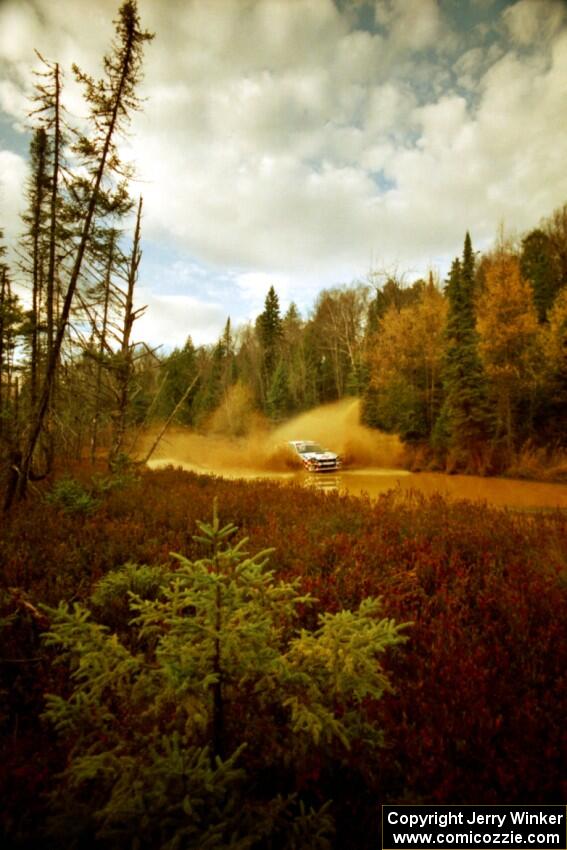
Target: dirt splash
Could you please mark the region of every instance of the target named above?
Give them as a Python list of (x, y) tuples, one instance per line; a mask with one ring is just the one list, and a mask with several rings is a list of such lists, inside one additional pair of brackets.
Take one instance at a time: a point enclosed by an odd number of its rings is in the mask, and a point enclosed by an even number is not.
[[(180, 464), (198, 471), (236, 475), (238, 471), (290, 473), (302, 466), (286, 448), (287, 441), (305, 439), (318, 441), (325, 447), (340, 454), (350, 468), (400, 468), (402, 448), (397, 436), (383, 434), (364, 427), (359, 423), (360, 401), (352, 398), (319, 407), (296, 417), (273, 429), (257, 428), (246, 437), (232, 438), (216, 434), (199, 434), (188, 429), (176, 428), (167, 432), (153, 458), (153, 462)], [(145, 444), (140, 447), (140, 456), (151, 445), (152, 435), (146, 435)]]
[(398, 436), (385, 434), (368, 428), (360, 424), (360, 400), (351, 398), (332, 404), (324, 405), (300, 415), (277, 428), (271, 437), (274, 441), (283, 443), (289, 440), (309, 439), (319, 442), (325, 447), (340, 454), (349, 467), (397, 468), (401, 466), (402, 446)]
[[(232, 438), (216, 434), (200, 434), (180, 427), (167, 432), (149, 465), (154, 467), (172, 464), (200, 473), (221, 475), (228, 478), (267, 478), (282, 482), (295, 481), (305, 486), (348, 492), (357, 496), (364, 494), (372, 498), (393, 489), (402, 494), (412, 490), (426, 495), (441, 494), (449, 498), (463, 498), (527, 511), (567, 508), (567, 485), (465, 476), (449, 476), (438, 473), (412, 474), (401, 468), (402, 447), (398, 439), (363, 427), (358, 422), (360, 406), (357, 400), (350, 399), (321, 407), (300, 415), (274, 429), (259, 426), (245, 438)], [(295, 464), (301, 465), (285, 449), (285, 442), (294, 439), (312, 439), (343, 455), (346, 461), (344, 471), (338, 475), (306, 475)], [(140, 446), (139, 457), (143, 457), (156, 435), (147, 434), (145, 446)]]

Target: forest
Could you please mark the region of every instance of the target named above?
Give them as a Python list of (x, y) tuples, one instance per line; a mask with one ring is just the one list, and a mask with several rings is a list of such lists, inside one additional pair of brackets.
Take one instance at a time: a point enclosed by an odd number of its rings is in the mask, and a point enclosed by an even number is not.
[[(61, 450), (77, 459), (89, 454), (92, 463), (104, 456), (111, 467), (119, 456), (139, 457), (141, 436), (174, 424), (238, 439), (260, 425), (267, 428), (303, 411), (350, 396), (362, 398), (362, 423), (383, 432), (400, 435), (410, 468), (486, 474), (512, 473), (564, 479), (567, 436), (567, 203), (516, 242), (501, 239), (491, 251), (477, 256), (467, 232), (462, 254), (454, 260), (446, 282), (419, 279), (408, 285), (386, 273), (370, 272), (367, 280), (322, 290), (309, 316), (303, 318), (293, 302), (283, 315), (274, 285), (266, 294), (264, 309), (253, 323), (233, 328), (229, 317), (216, 345), (195, 347), (190, 336), (183, 347), (164, 353), (132, 340), (135, 322), (144, 309), (134, 310), (134, 293), (141, 253), (141, 197), (138, 202), (135, 229), (129, 253), (123, 250), (124, 236), (108, 211), (94, 210), (96, 225), (85, 246), (86, 257), (64, 320), (60, 280), (50, 268), (60, 223), (49, 216), (54, 200), (47, 190), (57, 178), (35, 174), (29, 187), (30, 211), (25, 220), (30, 228), (22, 242), (22, 268), (31, 277), (32, 310), (24, 310), (11, 288), (9, 267), (2, 265), (0, 361), (2, 404), (1, 435), (4, 458), (21, 449), (30, 421), (39, 425), (32, 449), (28, 438), (25, 454), (28, 477), (34, 466), (47, 468)], [(32, 164), (45, 169), (35, 149), (41, 128), (32, 145)], [(80, 213), (74, 206), (61, 214), (69, 220)], [(124, 211), (132, 208), (123, 196)]]
[(565, 796), (567, 518), (563, 510), (522, 514), (477, 503), (392, 491), (376, 500), (269, 481), (236, 481), (145, 464), (169, 426), (237, 440), (328, 402), (360, 397), (364, 425), (401, 438), (410, 468), (488, 475), (530, 475), (565, 481), (567, 441), (567, 203), (514, 240), (501, 234), (490, 251), (476, 252), (466, 225), (447, 279), (414, 279), (388, 271), (370, 271), (366, 279), (322, 290), (307, 317), (292, 303), (284, 313), (275, 285), (268, 288), (263, 310), (254, 322), (234, 328), (229, 317), (216, 344), (160, 350), (136, 340), (136, 289), (143, 260), (143, 198), (132, 193), (134, 166), (121, 159), (121, 142), (137, 109), (144, 54), (154, 36), (142, 27), (135, 0), (124, 0), (100, 80), (73, 66), (89, 115), (80, 123), (65, 108), (65, 80), (59, 63), (42, 57), (30, 111), (32, 134), (21, 238), (12, 260), (3, 241), (0, 250), (0, 451), (3, 509), (0, 536), (0, 841), (5, 848), (30, 848), (323, 850), (379, 847), (381, 803), (555, 803)]

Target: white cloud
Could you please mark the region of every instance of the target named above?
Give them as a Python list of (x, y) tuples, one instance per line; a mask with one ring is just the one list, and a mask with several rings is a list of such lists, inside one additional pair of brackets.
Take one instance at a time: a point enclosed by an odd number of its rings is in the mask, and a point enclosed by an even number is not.
[[(554, 0), (520, 0), (484, 26), (487, 35), (452, 31), (436, 0), (378, 0), (374, 8), (380, 32), (357, 30), (351, 8), (342, 13), (332, 0), (175, 0), (140, 0), (141, 22), (157, 36), (147, 48), (143, 93), (149, 97), (125, 147), (137, 164), (144, 200), (144, 237), (197, 262), (196, 268), (169, 263), (160, 285), (143, 279), (149, 310), (138, 326), (154, 343), (162, 338), (182, 344), (188, 332), (198, 341), (216, 339), (227, 316), (250, 318), (260, 310), (269, 285), (274, 283), (284, 306), (294, 299), (305, 309), (315, 290), (364, 275), (372, 261), (424, 273), (431, 262), (458, 252), (468, 227), (477, 243), (488, 243), (502, 219), (517, 229), (531, 227), (567, 198), (562, 117), (567, 66), (567, 28), (562, 4)], [(0, 13), (0, 106), (20, 121), (34, 46), (67, 68), (73, 60), (98, 75), (97, 63), (108, 44), (117, 0), (85, 5), (67, 0), (12, 0), (3, 4)], [(0, 173), (10, 218), (20, 202), (24, 161), (6, 151), (0, 157)], [(80, 113), (76, 89), (72, 89), (72, 111)], [(489, 3), (475, 3), (488, 16)]]
[(195, 345), (210, 344), (217, 340), (226, 321), (227, 311), (222, 305), (209, 303), (188, 295), (161, 295), (140, 286), (136, 293), (136, 307), (147, 306), (146, 312), (139, 318), (134, 327), (134, 337), (138, 340), (143, 340), (152, 346), (162, 345), (167, 349), (183, 346), (190, 335)]
[(9, 115), (17, 119), (16, 125), (18, 128), (23, 127), (30, 109), (29, 101), (27, 97), (20, 86), (16, 85), (12, 80), (5, 79), (0, 81), (0, 108)]
[(5, 243), (13, 247), (20, 231), (20, 215), (22, 211), (23, 189), (28, 172), (26, 161), (18, 155), (8, 150), (0, 150), (0, 228), (4, 230)]
[(565, 22), (566, 12), (564, 3), (559, 0), (521, 0), (503, 11), (504, 22), (513, 41), (522, 46), (537, 46), (554, 36)]

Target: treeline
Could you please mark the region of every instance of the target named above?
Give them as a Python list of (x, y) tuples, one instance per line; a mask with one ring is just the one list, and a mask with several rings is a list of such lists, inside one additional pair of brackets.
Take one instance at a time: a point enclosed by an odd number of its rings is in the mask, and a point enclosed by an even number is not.
[[(177, 349), (163, 359), (161, 371), (163, 383), (154, 410), (157, 417), (162, 418), (182, 400), (176, 419), (182, 424), (215, 430), (235, 436), (244, 434), (259, 415), (275, 422), (317, 405), (359, 393), (363, 384), (363, 344), (369, 300), (369, 288), (363, 284), (321, 291), (309, 320), (304, 320), (294, 302), (283, 314), (275, 288), (270, 286), (263, 310), (254, 323), (233, 330), (229, 319), (217, 343), (210, 347), (195, 348), (190, 338), (182, 349)], [(183, 398), (187, 388), (192, 384), (192, 390)]]
[(492, 251), (476, 256), (467, 233), (462, 256), (454, 260), (447, 281), (442, 286), (431, 276), (406, 287), (396, 278), (371, 275), (369, 281), (321, 291), (309, 318), (303, 319), (294, 303), (282, 316), (276, 291), (271, 286), (257, 321), (232, 333), (230, 319), (215, 347), (195, 349), (191, 340), (162, 361), (163, 387), (154, 414), (162, 418), (177, 407), (177, 419), (181, 424), (216, 429), (236, 436), (247, 431), (255, 411), (275, 422), (314, 406), (352, 395), (361, 395), (364, 424), (400, 435), (407, 445), (417, 447), (424, 463), (438, 468), (486, 472), (507, 469), (525, 446), (553, 450), (567, 445), (567, 208), (566, 204), (516, 243), (501, 241)]
[(521, 449), (543, 447), (550, 451), (567, 446), (567, 204), (516, 244), (500, 242), (493, 251), (476, 258), (467, 232), (462, 257), (455, 259), (443, 290), (430, 283), (414, 291), (404, 305), (390, 303), (368, 328), (367, 343), (368, 384), (364, 392), (364, 416), (369, 425), (399, 433), (406, 443), (421, 446), (430, 464), (453, 471), (498, 471), (512, 466)]

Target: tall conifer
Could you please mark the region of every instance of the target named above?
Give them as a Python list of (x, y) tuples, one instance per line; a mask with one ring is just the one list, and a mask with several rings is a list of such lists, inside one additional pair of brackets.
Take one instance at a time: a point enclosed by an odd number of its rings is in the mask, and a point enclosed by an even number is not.
[(278, 297), (275, 289), (271, 285), (265, 300), (264, 310), (257, 319), (256, 327), (262, 351), (262, 370), (263, 402), (267, 407), (267, 398), (277, 364), (280, 351), (283, 330)]
[(474, 296), (474, 255), (468, 231), (465, 238), (462, 261), (454, 260), (446, 288), (449, 305), (447, 332), (447, 351), (444, 372), (445, 399), (436, 428), (436, 442), (446, 450), (451, 467), (473, 469), (483, 465), (488, 441), (491, 435), (491, 415), (488, 402), (486, 380), (478, 352), (478, 339), (475, 327)]

